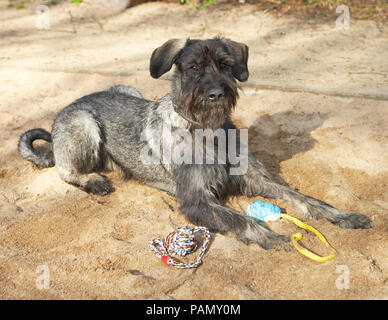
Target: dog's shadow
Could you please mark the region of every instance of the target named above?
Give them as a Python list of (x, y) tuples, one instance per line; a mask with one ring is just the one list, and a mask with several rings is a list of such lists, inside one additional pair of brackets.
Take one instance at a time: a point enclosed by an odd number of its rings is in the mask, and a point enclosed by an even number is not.
[(290, 111), (268, 115), (264, 115), (255, 120), (253, 124), (249, 127), (249, 144), (250, 150), (254, 153), (256, 157), (272, 175), (274, 179), (281, 183), (287, 185), (280, 175), (280, 163), (291, 158), (296, 154), (309, 151), (317, 141), (311, 136), (311, 132), (322, 126), (323, 122), (327, 119), (327, 115), (318, 112), (310, 113), (297, 113)]

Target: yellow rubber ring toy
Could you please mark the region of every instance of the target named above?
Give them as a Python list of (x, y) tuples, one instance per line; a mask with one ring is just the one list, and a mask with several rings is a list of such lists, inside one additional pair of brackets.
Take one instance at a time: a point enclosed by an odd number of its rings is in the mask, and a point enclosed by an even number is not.
[(328, 247), (331, 247), (332, 250), (330, 254), (326, 256), (320, 256), (300, 246), (298, 243), (302, 238), (302, 234), (298, 232), (299, 233), (292, 234), (290, 238), (293, 245), (298, 252), (314, 261), (321, 262), (326, 262), (333, 259), (337, 254), (336, 250), (330, 246), (328, 242), (322, 234), (317, 230), (311, 226), (308, 225), (299, 220), (298, 219), (287, 214), (281, 213), (279, 217), (284, 218), (292, 222), (299, 227), (312, 232)]
[(328, 242), (325, 238), (319, 231), (294, 217), (287, 214), (281, 213), (281, 209), (273, 204), (256, 200), (251, 203), (248, 207), (247, 211), (247, 215), (259, 220), (266, 222), (271, 221), (275, 221), (281, 218), (287, 219), (292, 222), (299, 227), (312, 232), (328, 247), (331, 247), (332, 251), (328, 256), (320, 256), (312, 252), (305, 248), (301, 247), (298, 243), (302, 238), (302, 234), (300, 232), (293, 234), (290, 238), (293, 245), (298, 252), (312, 260), (319, 262), (326, 262), (334, 258), (337, 254), (336, 250), (330, 246)]

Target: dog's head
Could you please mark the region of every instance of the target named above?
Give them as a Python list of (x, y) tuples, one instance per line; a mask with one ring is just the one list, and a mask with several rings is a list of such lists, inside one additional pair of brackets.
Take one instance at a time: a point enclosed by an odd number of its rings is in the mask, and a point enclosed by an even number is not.
[(248, 54), (248, 47), (244, 44), (227, 39), (217, 38), (205, 40), (173, 39), (168, 41), (154, 51), (151, 57), (150, 67), (151, 77), (158, 78), (170, 70), (175, 63), (176, 67), (173, 82), (173, 95), (177, 106), (184, 115), (200, 123), (205, 128), (217, 129), (223, 125), (235, 106), (238, 96), (236, 79), (242, 82), (247, 80), (249, 75), (247, 66)]

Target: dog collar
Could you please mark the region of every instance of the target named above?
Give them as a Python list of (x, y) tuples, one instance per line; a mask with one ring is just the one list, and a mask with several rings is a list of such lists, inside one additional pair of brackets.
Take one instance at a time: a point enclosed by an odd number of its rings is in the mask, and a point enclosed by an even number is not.
[(174, 111), (184, 119), (190, 123), (197, 126), (201, 126), (202, 125), (198, 122), (190, 119), (185, 116), (177, 110), (177, 106), (174, 102), (173, 105)]

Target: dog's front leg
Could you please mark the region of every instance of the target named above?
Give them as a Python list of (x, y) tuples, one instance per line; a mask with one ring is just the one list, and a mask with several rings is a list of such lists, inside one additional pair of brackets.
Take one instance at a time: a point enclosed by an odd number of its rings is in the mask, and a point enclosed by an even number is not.
[(238, 239), (246, 243), (252, 242), (256, 242), (265, 249), (269, 249), (283, 244), (289, 242), (289, 238), (278, 234), (270, 230), (266, 227), (265, 223), (259, 222), (228, 207), (222, 205), (216, 197), (214, 193), (208, 189), (201, 174), (201, 171), (191, 166), (184, 166), (184, 169), (180, 169), (176, 177), (177, 183), (177, 191), (176, 195), (179, 202), (181, 212), (185, 214), (189, 221), (194, 224), (207, 227), (212, 231), (222, 233), (231, 232), (235, 234)]
[(302, 194), (286, 186), (277, 183), (264, 168), (262, 164), (256, 159), (252, 153), (249, 153), (248, 170), (246, 174), (239, 180), (242, 193), (247, 196), (261, 196), (271, 198), (282, 199), (297, 208), (307, 217), (311, 219), (319, 219), (324, 218), (332, 223), (344, 228), (350, 228), (354, 229), (363, 228), (368, 228), (372, 227), (372, 223), (367, 216), (357, 213), (350, 213), (341, 211), (324, 202)]

